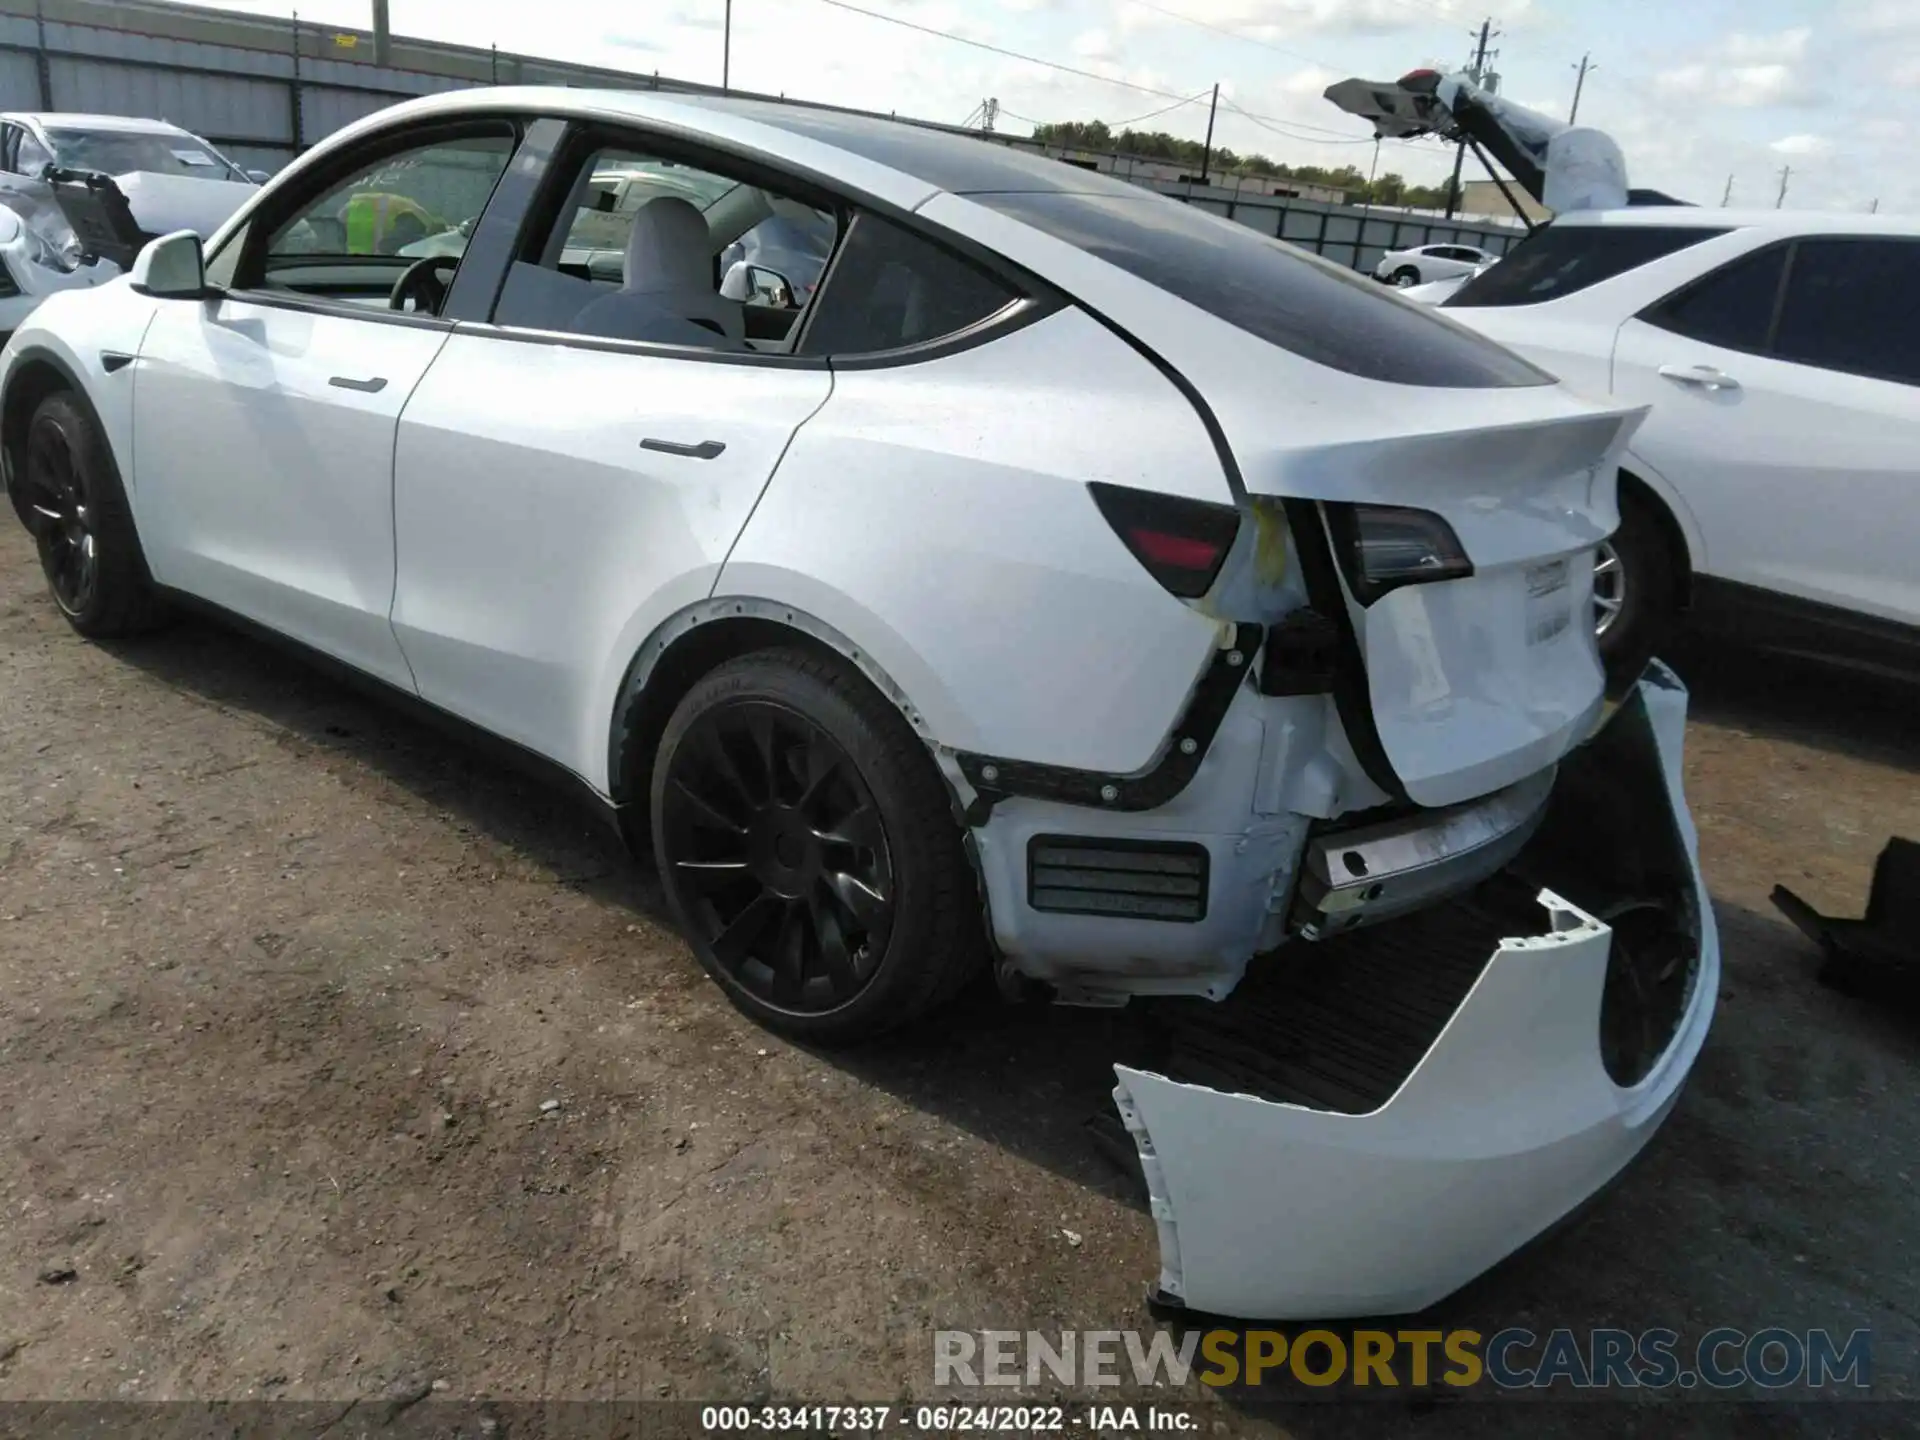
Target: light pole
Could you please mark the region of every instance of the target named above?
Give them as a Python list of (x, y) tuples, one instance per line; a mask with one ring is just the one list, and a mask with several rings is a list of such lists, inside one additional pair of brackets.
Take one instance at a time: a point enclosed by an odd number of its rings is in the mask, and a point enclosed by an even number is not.
[(730, 48), (732, 0), (725, 0), (723, 31), (723, 67), (722, 86), (723, 92), (730, 89)]

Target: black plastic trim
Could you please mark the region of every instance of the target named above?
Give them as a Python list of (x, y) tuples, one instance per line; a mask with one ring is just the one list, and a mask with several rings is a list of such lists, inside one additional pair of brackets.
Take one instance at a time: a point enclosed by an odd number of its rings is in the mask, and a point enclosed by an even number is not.
[(1920, 679), (1920, 627), (1846, 608), (1706, 575), (1695, 575), (1693, 604), (1688, 617), (1689, 629), (1756, 649), (1805, 657), (1813, 661)]
[[(1118, 920), (1195, 925), (1206, 919), (1210, 898), (1210, 851), (1198, 842), (1155, 840), (1048, 833), (1031, 836), (1027, 846), (1026, 897), (1029, 908), (1042, 913), (1088, 915)], [(1122, 908), (1041, 902), (1037, 897), (1044, 888), (1040, 879), (1040, 848), (1051, 845), (1113, 854), (1150, 855), (1198, 861), (1198, 871), (1187, 877), (1198, 884), (1198, 895), (1189, 897), (1167, 894), (1158, 898), (1193, 905), (1192, 914), (1131, 913)], [(1128, 894), (1122, 882), (1110, 890), (1089, 888), (1083, 894)], [(1115, 869), (1105, 872), (1118, 876), (1156, 874), (1149, 871)], [(1087, 872), (1101, 872), (1103, 867), (1089, 865), (1074, 867)], [(1143, 899), (1151, 892), (1141, 892)]]
[(280, 650), (328, 678), (437, 729), (486, 756), (572, 796), (626, 843), (621, 823), (622, 806), (599, 792), (585, 777), (515, 741), (488, 730), (395, 685), (257, 621), (187, 592), (155, 585), (155, 590), (168, 604)]
[(1339, 635), (1339, 651), (1330, 686), (1340, 720), (1354, 754), (1369, 779), (1395, 801), (1407, 801), (1406, 789), (1392, 766), (1373, 715), (1369, 679), (1320, 504), (1311, 500), (1287, 498), (1282, 503), (1301, 563), (1312, 608), (1333, 621)]
[(514, 257), (520, 248), (531, 211), (557, 151), (569, 131), (565, 120), (544, 116), (523, 127), (520, 142), (482, 212), (462, 254), (449, 293), (441, 309), (441, 318), (459, 321), (488, 321), (504, 285)]
[(1167, 804), (1187, 787), (1200, 766), (1237, 692), (1251, 668), (1264, 633), (1259, 625), (1238, 624), (1231, 648), (1217, 650), (1193, 689), (1186, 708), (1156, 760), (1144, 770), (1126, 775), (1028, 762), (966, 752), (955, 754), (963, 774), (980, 797), (967, 816), (970, 825), (982, 825), (1000, 799), (1018, 796), (1124, 812), (1151, 810)]
[(108, 374), (117, 373), (133, 363), (135, 355), (125, 352), (110, 350), (102, 350), (100, 356), (103, 371)]

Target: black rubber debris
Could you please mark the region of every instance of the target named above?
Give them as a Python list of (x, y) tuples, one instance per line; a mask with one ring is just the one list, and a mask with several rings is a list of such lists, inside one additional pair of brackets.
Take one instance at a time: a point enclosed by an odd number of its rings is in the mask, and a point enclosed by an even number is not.
[(1920, 843), (1899, 837), (1889, 839), (1876, 864), (1864, 920), (1823, 916), (1785, 886), (1776, 886), (1770, 897), (1777, 910), (1822, 948), (1824, 960), (1816, 978), (1823, 984), (1857, 998), (1892, 1002), (1920, 1010)]

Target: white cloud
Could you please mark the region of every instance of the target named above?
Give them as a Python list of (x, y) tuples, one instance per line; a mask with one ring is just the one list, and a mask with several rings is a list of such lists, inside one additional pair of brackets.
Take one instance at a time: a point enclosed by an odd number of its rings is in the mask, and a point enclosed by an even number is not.
[(1112, 36), (1106, 30), (1097, 28), (1080, 33), (1074, 40), (1072, 46), (1074, 54), (1084, 60), (1101, 61), (1110, 61), (1118, 58), (1118, 51)]
[(1779, 154), (1790, 156), (1815, 156), (1825, 154), (1832, 150), (1832, 142), (1818, 134), (1793, 134), (1771, 142), (1769, 148)]
[[(1116, 0), (1117, 18), (1124, 31), (1182, 25), (1182, 18), (1267, 42), (1309, 35), (1348, 36), (1386, 34), (1441, 25), (1481, 20), (1483, 0), (1165, 0), (1152, 0), (1155, 8), (1125, 0)], [(1531, 9), (1532, 0), (1505, 0), (1500, 13), (1503, 22), (1516, 20)]]
[(1654, 87), (1670, 98), (1737, 108), (1813, 104), (1824, 97), (1812, 82), (1807, 52), (1812, 32), (1805, 26), (1767, 34), (1732, 32), (1688, 62), (1657, 73)]

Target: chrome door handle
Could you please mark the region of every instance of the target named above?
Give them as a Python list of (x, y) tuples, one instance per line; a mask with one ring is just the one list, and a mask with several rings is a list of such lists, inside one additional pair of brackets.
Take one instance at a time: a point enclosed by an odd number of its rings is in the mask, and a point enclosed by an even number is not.
[(1734, 377), (1710, 365), (1701, 364), (1691, 366), (1663, 365), (1657, 370), (1661, 376), (1683, 384), (1695, 386), (1712, 391), (1727, 390), (1739, 390), (1740, 384)]
[(716, 458), (723, 453), (726, 447), (721, 441), (707, 440), (691, 444), (647, 437), (640, 441), (641, 448), (662, 453), (703, 460)]
[(377, 393), (383, 390), (388, 383), (385, 377), (356, 378), (336, 375), (329, 378), (329, 386), (364, 393)]

